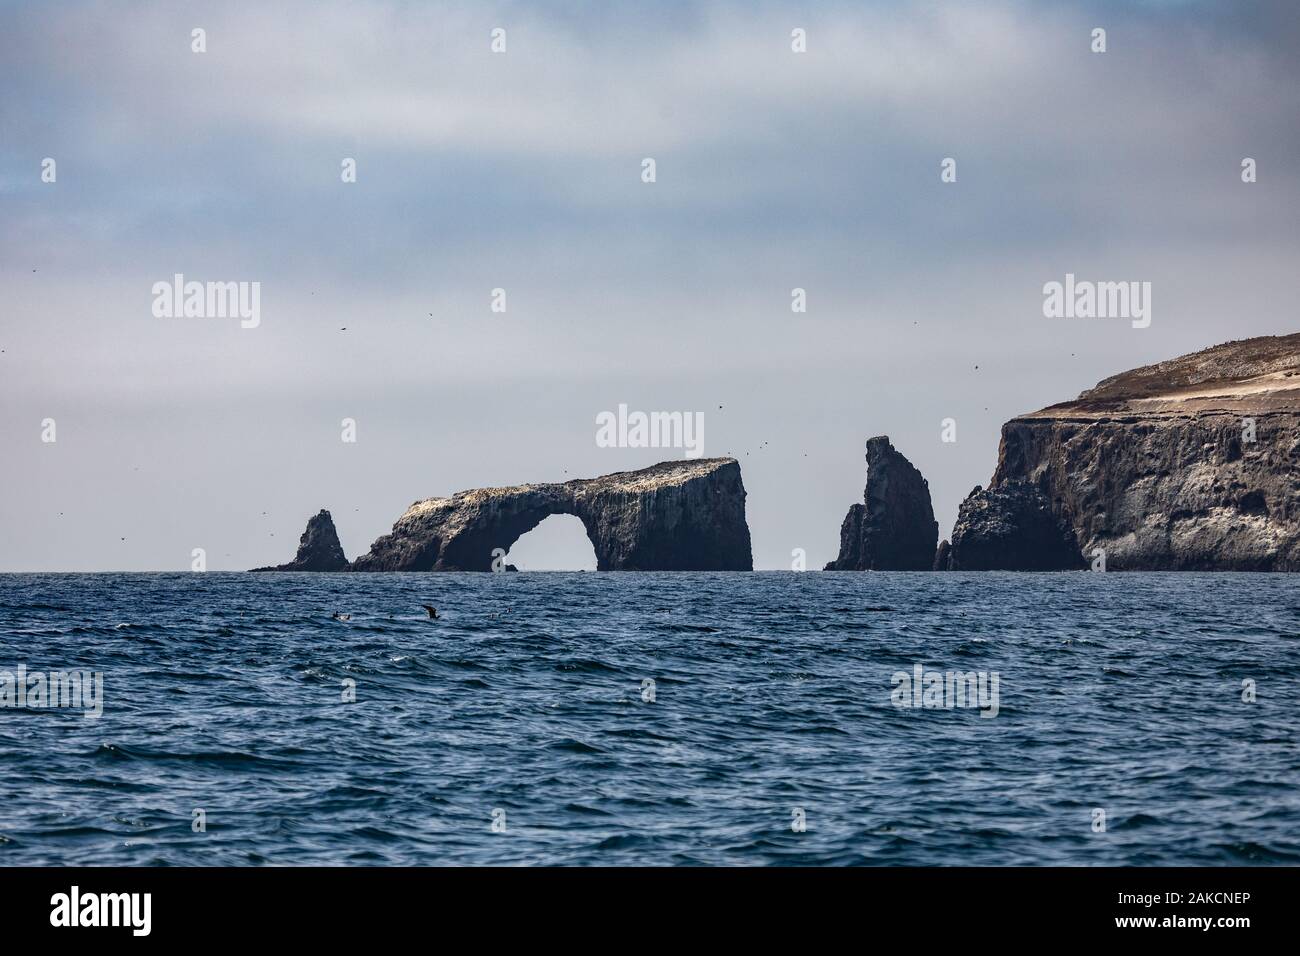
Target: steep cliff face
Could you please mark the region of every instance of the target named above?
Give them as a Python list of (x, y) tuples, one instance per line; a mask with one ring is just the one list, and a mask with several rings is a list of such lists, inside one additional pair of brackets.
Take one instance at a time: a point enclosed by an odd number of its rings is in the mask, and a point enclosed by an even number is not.
[(938, 533), (927, 482), (918, 470), (892, 446), (887, 436), (876, 436), (866, 442), (867, 478), (863, 504), (852, 505), (842, 525), (839, 557), (825, 566), (825, 570), (931, 570), (935, 561)]
[(733, 459), (705, 459), (664, 463), (642, 470), (568, 482), (470, 490), (448, 497), (419, 500), (351, 566), (357, 571), (491, 570), (495, 551), (507, 552), (517, 539), (552, 514), (571, 514), (580, 518), (594, 547), (599, 570), (753, 570), (750, 537), (745, 517), (745, 494), (738, 462)]
[(995, 490), (1020, 481), (1040, 490), (1058, 518), (1071, 529), (1084, 556), (1103, 550), (1107, 569), (1300, 571), (1300, 334), (1233, 342), (1108, 378), (1075, 400), (1014, 419), (1003, 426), (998, 465), (990, 486)]
[(254, 569), (258, 571), (307, 571), (326, 572), (347, 570), (348, 564), (329, 511), (323, 509), (310, 519), (303, 534), (294, 561), (284, 565)]

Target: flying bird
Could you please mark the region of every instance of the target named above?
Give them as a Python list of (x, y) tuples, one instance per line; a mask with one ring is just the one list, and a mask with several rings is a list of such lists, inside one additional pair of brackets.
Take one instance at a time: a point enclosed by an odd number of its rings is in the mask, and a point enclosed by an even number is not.
[(438, 617), (437, 609), (431, 606), (422, 604), (421, 606), (427, 611), (430, 619), (437, 619)]

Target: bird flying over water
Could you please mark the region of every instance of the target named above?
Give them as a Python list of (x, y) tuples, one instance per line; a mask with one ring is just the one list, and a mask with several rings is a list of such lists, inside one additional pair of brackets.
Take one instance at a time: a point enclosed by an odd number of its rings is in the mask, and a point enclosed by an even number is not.
[(437, 609), (431, 606), (422, 604), (421, 606), (427, 611), (430, 619), (437, 619), (438, 617)]

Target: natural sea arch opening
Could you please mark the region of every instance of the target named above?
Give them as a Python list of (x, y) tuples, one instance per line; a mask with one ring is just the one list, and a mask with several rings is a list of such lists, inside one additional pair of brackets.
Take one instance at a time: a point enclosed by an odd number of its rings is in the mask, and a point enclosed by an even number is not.
[(534, 528), (518, 538), (504, 559), (504, 563), (514, 565), (520, 571), (596, 571), (597, 560), (594, 548), (582, 522), (577, 516), (566, 514), (552, 514), (545, 518)]

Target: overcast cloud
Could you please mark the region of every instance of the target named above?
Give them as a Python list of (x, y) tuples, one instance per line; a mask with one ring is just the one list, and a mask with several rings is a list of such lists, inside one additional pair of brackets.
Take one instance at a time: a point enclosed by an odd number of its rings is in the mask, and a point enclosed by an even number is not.
[[(0, 570), (185, 570), (201, 546), (213, 571), (288, 561), (308, 515), (331, 508), (349, 557), (364, 551), (412, 500), (471, 487), (584, 477), (647, 465), (680, 452), (596, 447), (595, 415), (618, 407), (704, 412), (705, 455), (735, 455), (742, 463), (757, 568), (789, 568), (791, 549), (805, 548), (811, 568), (835, 557), (843, 512), (862, 496), (864, 438), (883, 433), (928, 476), (943, 537), (970, 487), (991, 477), (1004, 420), (1075, 395), (1106, 375), (1231, 339), (1296, 331), (1300, 196), (1297, 4), (1278, 2), (627, 3), (623, 4), (337, 3), (0, 3)], [(1152, 324), (1043, 318), (1041, 286), (1070, 272), (1085, 278), (1152, 282)], [(178, 273), (197, 280), (261, 282), (261, 324), (153, 316), (151, 286)], [(551, 519), (536, 534), (525, 567), (579, 567), (591, 557), (575, 520)], [(1257, 159), (1259, 182), (1241, 183), (1242, 157)], [(791, 313), (791, 288), (807, 289), (808, 312)], [(957, 183), (940, 183), (942, 158), (957, 159)], [(489, 52), (492, 28), (507, 30), (507, 53)], [(1092, 28), (1107, 29), (1107, 53), (1090, 52)], [(357, 420), (358, 442), (340, 442), (341, 419)], [(492, 289), (507, 290), (508, 312), (489, 311)], [(340, 182), (343, 158), (357, 159), (357, 183)], [(192, 28), (207, 30), (207, 53), (191, 53)], [(793, 28), (807, 30), (808, 53), (790, 51)], [(945, 417), (957, 419), (957, 443), (940, 442)], [(641, 182), (642, 158), (656, 159), (657, 182)], [(57, 160), (57, 182), (41, 182), (43, 158)], [(41, 441), (45, 418), (57, 422), (57, 443)]]

